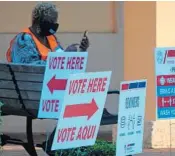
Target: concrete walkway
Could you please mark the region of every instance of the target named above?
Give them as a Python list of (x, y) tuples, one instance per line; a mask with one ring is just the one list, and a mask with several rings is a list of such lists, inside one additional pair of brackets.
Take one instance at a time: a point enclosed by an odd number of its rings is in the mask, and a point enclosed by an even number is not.
[[(1, 153), (0, 151), (0, 156), (29, 156), (29, 155), (22, 146), (16, 145), (7, 145), (3, 147), (3, 151)], [(36, 149), (38, 156), (49, 156), (46, 154), (45, 153), (42, 149), (38, 148), (36, 148)]]
[[(23, 147), (16, 145), (7, 145), (3, 147), (3, 152), (0, 153), (0, 156), (29, 156), (26, 151), (25, 151)], [(170, 154), (170, 153), (169, 149), (160, 149), (156, 150), (150, 149), (145, 149), (143, 153), (141, 154), (135, 155), (138, 156), (171, 156), (175, 156), (175, 151), (173, 148), (172, 151), (171, 155)], [(39, 156), (48, 156), (42, 149), (38, 148), (36, 148), (38, 155)]]
[(145, 149), (143, 153), (141, 154), (136, 155), (139, 156), (175, 156), (175, 150), (173, 149), (171, 149), (171, 153), (170, 154), (170, 149)]
[[(3, 147), (3, 152), (0, 152), (0, 156), (29, 156), (27, 152), (26, 152), (22, 146), (16, 145), (12, 145), (8, 144)], [(172, 153), (170, 155), (170, 149), (145, 149), (143, 153), (135, 156), (175, 156), (175, 149), (172, 149)], [(46, 136), (42, 134), (34, 134), (35, 143), (39, 143), (43, 142), (46, 138)], [(26, 136), (23, 134), (9, 134), (12, 138), (21, 139), (24, 141), (26, 141)], [(99, 134), (99, 138), (103, 138), (105, 140), (112, 140), (112, 136), (108, 134), (103, 133), (103, 134), (101, 137)], [(47, 156), (44, 151), (40, 148), (36, 148), (38, 155), (39, 156)]]

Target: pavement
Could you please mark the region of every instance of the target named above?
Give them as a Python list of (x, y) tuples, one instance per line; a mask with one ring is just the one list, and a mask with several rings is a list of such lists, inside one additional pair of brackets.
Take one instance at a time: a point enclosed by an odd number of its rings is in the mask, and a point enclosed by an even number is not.
[[(0, 152), (0, 156), (29, 156), (27, 152), (26, 152), (22, 146), (16, 145), (11, 145), (9, 144), (3, 147), (3, 150), (4, 151)], [(144, 149), (143, 153), (142, 154), (134, 155), (137, 156), (175, 156), (175, 149), (172, 149), (172, 151), (170, 154), (170, 149)], [(36, 148), (36, 149), (38, 156), (49, 156), (40, 148)]]
[[(7, 145), (3, 146), (3, 150), (0, 152), (0, 156), (29, 156), (29, 155), (22, 146), (18, 145), (6, 144)], [(170, 149), (144, 149), (142, 153), (134, 156), (175, 156), (175, 149), (171, 149), (171, 151), (170, 153)], [(35, 141), (35, 143), (40, 143), (46, 139), (46, 136), (41, 134), (39, 135), (34, 135)], [(25, 137), (24, 135), (14, 134), (10, 134), (10, 135), (12, 138), (21, 139), (24, 141), (26, 141)], [(38, 156), (48, 156), (42, 149), (37, 147), (36, 149)], [(106, 136), (106, 138), (103, 132), (103, 139), (108, 140), (110, 140), (110, 138)]]
[[(7, 144), (9, 145), (5, 145), (3, 148), (2, 152), (0, 152), (0, 156), (29, 156), (29, 155), (22, 146), (17, 145), (13, 145)], [(41, 148), (36, 148), (36, 149), (38, 156), (49, 156), (46, 154), (45, 153)]]

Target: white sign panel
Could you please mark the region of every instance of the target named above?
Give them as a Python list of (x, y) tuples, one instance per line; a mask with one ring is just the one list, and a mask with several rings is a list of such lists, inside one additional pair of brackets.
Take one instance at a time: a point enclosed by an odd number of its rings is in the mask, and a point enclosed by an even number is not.
[(67, 83), (67, 80), (70, 74), (81, 73), (85, 72), (87, 62), (88, 54), (87, 52), (51, 52), (48, 57), (44, 77), (42, 92), (41, 96), (39, 109), (38, 114), (38, 118), (59, 118), (60, 110), (61, 104), (62, 106), (65, 91)]
[(55, 134), (53, 143), (52, 150), (74, 148), (84, 146), (94, 145), (98, 133), (101, 120), (109, 86), (111, 75), (111, 71), (107, 72), (96, 72), (92, 73), (74, 74), (69, 77), (68, 83), (66, 88), (64, 101), (61, 110), (61, 112), (57, 127)]
[(147, 80), (137, 80), (135, 81), (130, 81), (122, 82), (120, 87), (120, 91), (118, 121), (117, 142), (116, 147), (117, 145), (117, 150), (116, 155), (119, 156), (124, 156), (142, 153), (143, 139), (144, 120), (145, 108), (146, 92)]

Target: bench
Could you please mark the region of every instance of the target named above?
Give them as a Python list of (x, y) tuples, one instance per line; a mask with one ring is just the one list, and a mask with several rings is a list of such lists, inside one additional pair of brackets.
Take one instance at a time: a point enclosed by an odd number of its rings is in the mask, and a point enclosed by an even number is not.
[[(28, 65), (8, 63), (0, 63), (0, 101), (4, 104), (2, 108), (2, 115), (5, 116), (9, 115), (22, 116), (26, 117), (26, 130), (27, 142), (23, 142), (20, 140), (14, 139), (4, 134), (2, 137), (2, 144), (4, 145), (8, 143), (18, 144), (22, 145), (29, 154), (33, 156), (37, 156), (35, 149), (35, 145), (33, 139), (32, 124), (32, 120), (37, 118), (37, 116), (39, 105), (42, 87), (42, 85), (44, 77), (45, 66), (35, 65)], [(105, 107), (101, 121), (101, 125), (105, 125), (116, 124), (118, 119), (117, 120), (118, 115), (113, 115), (108, 112), (106, 108)], [(109, 95), (114, 94), (119, 94), (119, 90), (111, 90), (107, 92)]]

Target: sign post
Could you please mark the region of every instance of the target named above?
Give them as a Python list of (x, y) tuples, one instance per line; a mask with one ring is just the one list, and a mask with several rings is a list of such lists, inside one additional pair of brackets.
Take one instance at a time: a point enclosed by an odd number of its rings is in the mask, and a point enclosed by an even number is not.
[(175, 118), (175, 48), (156, 48), (155, 51), (155, 66), (156, 84), (156, 97), (157, 115), (157, 119), (171, 119)]
[(142, 153), (143, 137), (144, 122), (145, 108), (146, 92), (147, 80), (138, 80), (134, 81), (130, 81), (122, 82), (120, 86), (119, 108), (118, 119), (118, 129), (117, 133), (116, 156), (124, 156)]
[(61, 104), (62, 106), (66, 86), (67, 82), (67, 80), (70, 74), (77, 73), (85, 72), (86, 68), (88, 53), (86, 52), (51, 52), (48, 57), (45, 72), (44, 78), (43, 85), (40, 102), (39, 110), (38, 114), (38, 118), (52, 118), (56, 119), (59, 117), (60, 109)]
[(57, 126), (52, 146), (52, 150), (74, 148), (84, 146), (94, 145), (95, 143), (99, 128), (104, 107), (110, 82), (111, 72), (94, 72), (96, 73), (91, 73), (71, 74), (69, 78), (65, 93), (64, 101), (62, 105), (60, 117)]

